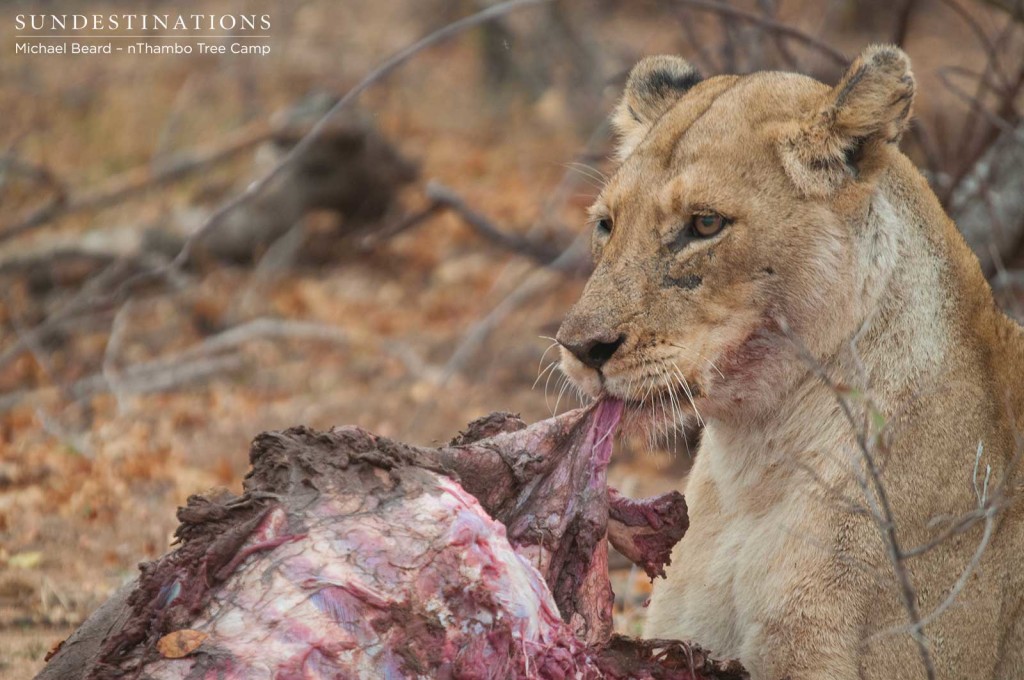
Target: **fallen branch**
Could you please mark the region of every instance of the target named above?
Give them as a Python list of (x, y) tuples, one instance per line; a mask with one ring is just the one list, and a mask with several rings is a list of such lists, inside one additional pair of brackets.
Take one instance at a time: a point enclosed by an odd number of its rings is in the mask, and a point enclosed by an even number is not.
[(430, 182), (426, 189), (427, 196), (436, 204), (446, 207), (461, 217), (464, 223), (484, 238), (507, 250), (533, 258), (545, 264), (549, 264), (557, 260), (565, 247), (552, 247), (500, 229), (482, 215), (472, 209), (452, 190), (437, 182)]
[[(245, 364), (241, 356), (217, 356), (234, 351), (251, 341), (273, 339), (307, 340), (347, 345), (350, 339), (341, 329), (313, 322), (293, 321), (269, 318), (260, 318), (233, 327), (181, 351), (118, 370), (106, 361), (102, 372), (81, 379), (62, 389), (73, 399), (83, 399), (103, 392), (114, 391), (120, 396), (134, 395), (164, 391), (213, 375), (240, 369)], [(38, 399), (57, 388), (52, 387), (32, 390), (23, 390), (0, 396), (0, 414), (18, 405)]]
[(187, 240), (171, 266), (179, 267), (189, 260), (193, 246), (208, 232), (216, 228), (229, 214), (261, 193), (295, 160), (310, 150), (318, 141), (323, 132), (328, 129), (332, 121), (367, 89), (425, 49), (478, 25), (523, 7), (544, 4), (553, 0), (507, 0), (452, 23), (432, 33), (413, 44), (397, 52), (372, 71), (335, 103), (331, 108), (293, 148), (263, 177), (250, 185), (245, 191), (223, 205), (195, 232)]
[(219, 144), (214, 148), (175, 155), (155, 166), (149, 165), (131, 170), (110, 180), (99, 187), (78, 192), (66, 189), (60, 192), (51, 200), (28, 215), (10, 225), (0, 228), (0, 242), (7, 241), (54, 221), (77, 213), (102, 209), (111, 206), (156, 187), (183, 179), (209, 167), (232, 159), (274, 137), (277, 132), (262, 121), (232, 133), (225, 142)]
[(451, 211), (460, 217), (465, 224), (480, 236), (501, 248), (532, 259), (546, 265), (556, 261), (565, 249), (561, 247), (554, 247), (517, 234), (506, 231), (497, 226), (485, 216), (469, 207), (455, 191), (435, 181), (430, 181), (426, 187), (425, 194), (430, 201), (425, 207), (404, 217), (385, 229), (369, 234), (361, 240), (361, 247), (366, 250), (374, 249), (387, 240), (421, 225), (446, 211)]

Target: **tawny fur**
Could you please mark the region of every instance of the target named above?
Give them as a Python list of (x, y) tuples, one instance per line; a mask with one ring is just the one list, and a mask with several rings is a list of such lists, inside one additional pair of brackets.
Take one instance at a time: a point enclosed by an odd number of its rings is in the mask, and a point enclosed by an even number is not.
[[(645, 636), (692, 639), (723, 657), (739, 657), (756, 680), (923, 678), (925, 672), (917, 649), (907, 632), (885, 633), (909, 622), (879, 528), (864, 511), (863, 462), (854, 435), (822, 373), (841, 386), (858, 419), (871, 402), (880, 412), (867, 425), (884, 423), (888, 445), (874, 448), (892, 504), (899, 543), (907, 549), (928, 543), (954, 519), (977, 508), (975, 468), (980, 443), (982, 469), (990, 465), (990, 486), (1004, 485), (1010, 499), (974, 573), (953, 606), (924, 629), (939, 678), (1024, 679), (1024, 525), (1013, 464), (1024, 425), (1024, 332), (996, 308), (979, 265), (919, 172), (896, 146), (909, 117), (915, 85), (906, 54), (893, 47), (867, 49), (835, 88), (796, 74), (770, 73), (697, 79), (679, 78), (674, 97), (639, 86), (660, 69), (678, 75), (693, 71), (681, 59), (662, 57), (638, 65), (616, 116), (622, 162), (591, 211), (613, 229), (594, 234), (595, 272), (558, 334), (564, 346), (625, 338), (599, 373), (563, 350), (562, 370), (586, 393), (618, 396), (653, 423), (671, 414), (702, 418), (707, 427), (684, 491), (691, 511), (691, 528), (674, 553), (667, 581), (656, 583)], [(925, 616), (944, 600), (982, 539), (981, 524), (907, 563)], [(677, 249), (674, 238), (693, 212), (725, 214), (732, 221), (719, 235)]]

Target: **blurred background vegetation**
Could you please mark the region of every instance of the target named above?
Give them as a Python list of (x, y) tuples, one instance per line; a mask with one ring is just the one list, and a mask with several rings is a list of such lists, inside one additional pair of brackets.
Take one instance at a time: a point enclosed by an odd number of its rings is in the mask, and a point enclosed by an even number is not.
[[(176, 508), (190, 494), (221, 485), (237, 489), (247, 468), (247, 442), (260, 431), (303, 423), (319, 428), (350, 423), (415, 443), (445, 442), (472, 418), (493, 410), (515, 411), (532, 421), (579, 404), (554, 367), (550, 338), (583, 285), (589, 261), (584, 209), (599, 190), (611, 144), (605, 121), (631, 65), (643, 55), (681, 53), (708, 75), (785, 68), (834, 83), (848, 59), (870, 42), (896, 42), (910, 53), (919, 85), (916, 121), (903, 146), (921, 167), (979, 255), (1003, 305), (1019, 316), (1024, 293), (1024, 134), (1019, 115), (1024, 83), (1024, 4), (1014, 0), (620, 0), (568, 0), (521, 7), (418, 52), (329, 119), (313, 143), (297, 144), (322, 115), (396, 50), (492, 4), (484, 0), (281, 0), (164, 2), (34, 0), (0, 5), (0, 666), (0, 677), (24, 677), (42, 666), (42, 655), (147, 559), (167, 551)], [(270, 55), (14, 55), (14, 16), (27, 13), (237, 13), (270, 14)], [(653, 452), (644, 442), (620, 441), (611, 477), (627, 494), (648, 495), (677, 485), (699, 432), (673, 435)], [(616, 576), (621, 628), (635, 632), (647, 591), (644, 579), (624, 568)], [(243, 190), (277, 166), (275, 178), (239, 204)]]

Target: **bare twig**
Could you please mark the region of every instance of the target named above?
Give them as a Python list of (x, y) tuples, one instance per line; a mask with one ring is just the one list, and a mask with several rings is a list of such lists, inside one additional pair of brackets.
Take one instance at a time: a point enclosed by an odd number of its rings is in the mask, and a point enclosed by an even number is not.
[(957, 0), (939, 0), (952, 10), (968, 27), (975, 36), (978, 42), (985, 51), (990, 65), (998, 74), (1000, 61), (999, 54), (992, 41), (985, 30), (978, 21), (974, 14), (965, 9)]
[(717, 16), (719, 23), (722, 39), (719, 49), (724, 70), (728, 73), (736, 73), (741, 71), (738, 65), (736, 40), (733, 31), (733, 25), (729, 20), (731, 17), (726, 13), (718, 13)]
[(881, 472), (871, 448), (867, 432), (857, 420), (845, 396), (847, 392), (838, 385), (800, 341), (790, 330), (787, 323), (780, 319), (779, 326), (812, 371), (832, 393), (844, 417), (851, 426), (856, 444), (863, 461), (866, 474), (865, 478), (858, 478), (884, 544), (893, 569), (901, 599), (910, 619), (910, 634), (918, 649), (928, 680), (934, 680), (936, 676), (935, 666), (921, 626), (922, 618), (918, 603), (918, 596), (911, 579), (904, 552), (900, 542), (890, 499), (881, 478)]
[(903, 0), (903, 4), (900, 8), (893, 31), (893, 34), (890, 42), (902, 48), (906, 41), (909, 31), (911, 23), (911, 17), (917, 4), (917, 0)]
[[(115, 260), (85, 283), (79, 292), (53, 312), (41, 323), (19, 335), (0, 355), (0, 369), (6, 366), (28, 348), (33, 341), (72, 323), (77, 323), (97, 313), (114, 309), (119, 302), (123, 302), (135, 291), (152, 282), (143, 275), (131, 275), (132, 267), (148, 268), (146, 272), (160, 271), (171, 283), (178, 282), (179, 271), (160, 269), (161, 265), (152, 261), (153, 257), (145, 254), (139, 258)], [(134, 282), (134, 287), (117, 286), (119, 282)], [(104, 292), (115, 287), (113, 293)]]
[(377, 247), (385, 241), (408, 231), (428, 221), (442, 212), (446, 209), (444, 205), (435, 199), (430, 202), (427, 206), (417, 211), (407, 214), (400, 219), (380, 230), (370, 233), (361, 240), (360, 247), (364, 250), (371, 250)]
[(25, 177), (52, 190), (59, 195), (66, 194), (66, 188), (58, 179), (49, 167), (24, 160), (11, 151), (0, 156), (0, 181), (8, 173)]
[[(952, 167), (948, 170), (951, 180), (940, 195), (943, 205), (948, 205), (959, 185), (974, 169), (981, 159), (997, 141), (1000, 131), (1016, 123), (1019, 118), (1016, 108), (1016, 100), (1024, 84), (1024, 64), (1016, 63), (1009, 72), (1003, 68), (1001, 56), (1007, 52), (1011, 37), (1017, 33), (1019, 28), (1012, 15), (994, 40), (972, 14), (962, 7), (957, 0), (942, 0), (973, 32), (986, 55), (986, 62), (981, 75), (975, 74), (954, 66), (939, 70), (939, 75), (946, 87), (970, 106), (972, 112), (981, 116), (966, 116), (961, 126), (957, 147), (950, 157)], [(958, 88), (949, 77), (953, 73), (966, 74), (976, 78), (975, 94), (971, 95)], [(986, 90), (995, 96), (994, 113), (990, 113), (983, 100)]]
[[(989, 252), (995, 272), (991, 282), (994, 293), (1002, 292), (1015, 287), (1024, 289), (1024, 271), (1017, 270), (1011, 274), (1006, 268), (1002, 254), (996, 244), (989, 242)], [(1024, 309), (1018, 296), (1012, 294), (1004, 297), (1009, 297), (1009, 303), (1005, 305), (1019, 322), (1024, 322)], [(1021, 218), (1021, 226), (1024, 227), (1024, 218)], [(1024, 236), (1019, 237), (1024, 241)]]
[(505, 249), (530, 257), (546, 264), (555, 261), (564, 250), (563, 248), (549, 246), (500, 229), (484, 216), (470, 208), (454, 191), (436, 182), (430, 182), (426, 189), (427, 196), (433, 201), (451, 210), (461, 217), (465, 223), (481, 236)]
[(211, 355), (234, 349), (241, 345), (257, 339), (275, 339), (312, 340), (347, 345), (349, 341), (348, 335), (339, 328), (319, 323), (268, 318), (259, 318), (228, 329), (206, 339), (200, 343), (173, 355), (149, 363), (150, 367), (157, 366), (170, 366), (183, 361)]
[(306, 238), (305, 221), (301, 219), (269, 245), (255, 266), (249, 279), (242, 291), (236, 296), (230, 310), (226, 313), (227, 318), (234, 319), (256, 316), (260, 301), (266, 299), (266, 292), (273, 281), (283, 276), (297, 258)]
[(708, 73), (722, 70), (717, 64), (706, 44), (703, 38), (696, 29), (694, 23), (691, 19), (691, 13), (682, 7), (679, 11), (679, 22), (683, 29), (686, 40), (686, 44), (696, 51), (699, 70), (706, 74)]
[[(1007, 489), (1024, 452), (1019, 445), (999, 484), (992, 485), (990, 465), (982, 466), (983, 445), (979, 442), (971, 481), (977, 501), (976, 508), (953, 521), (942, 531), (925, 544), (909, 549), (903, 547), (898, 535), (893, 508), (882, 477), (884, 472), (876, 452), (888, 456), (887, 426), (872, 434), (872, 413), (877, 413), (873, 404), (866, 396), (865, 418), (862, 423), (856, 418), (848, 398), (852, 392), (837, 383), (790, 330), (784, 320), (779, 319), (779, 325), (785, 336), (797, 350), (802, 360), (833, 395), (845, 419), (851, 427), (865, 473), (855, 476), (869, 508), (855, 511), (871, 517), (882, 537), (896, 580), (900, 595), (910, 623), (876, 633), (872, 638), (897, 633), (908, 633), (916, 643), (928, 679), (933, 679), (937, 674), (923, 630), (950, 608), (957, 599), (978, 567), (994, 532), (997, 515), (1012, 501)], [(945, 598), (926, 614), (920, 611), (917, 592), (911, 579), (908, 561), (977, 526), (980, 521), (984, 523), (982, 534), (973, 553)], [(850, 344), (856, 363), (860, 364), (855, 340)]]
[[(1014, 120), (1018, 119), (1015, 100), (1024, 85), (1024, 66), (1014, 81), (1005, 91), (1000, 91), (997, 85), (987, 82), (987, 74), (976, 75), (958, 65), (939, 68), (937, 72), (944, 86), (970, 106), (972, 112), (981, 114), (995, 132), (1010, 130)], [(981, 100), (980, 93), (972, 96), (954, 83), (950, 76), (955, 74), (977, 76), (979, 85), (979, 92), (983, 92), (987, 88), (1001, 94), (1002, 99), (997, 107), (998, 113), (990, 112)], [(962, 161), (962, 165), (969, 171), (978, 157), (986, 151), (994, 138), (994, 132), (989, 131), (988, 139), (981, 142), (973, 152), (972, 156)], [(970, 140), (969, 126), (965, 126), (964, 139)], [(965, 144), (962, 149), (963, 153), (972, 152)]]
[(122, 347), (127, 326), (127, 321), (132, 309), (131, 300), (128, 300), (118, 311), (114, 318), (108, 338), (101, 365), (101, 374), (115, 398), (119, 414), (123, 414), (125, 410), (125, 396), (121, 388), (121, 372), (116, 365)]
[(816, 38), (796, 28), (768, 17), (741, 9), (717, 0), (676, 0), (682, 5), (696, 9), (717, 13), (724, 16), (754, 24), (767, 30), (784, 36), (813, 48), (830, 59), (839, 66), (846, 67), (849, 63), (849, 59), (843, 54), (823, 41)]
[(940, 151), (929, 131), (922, 126), (918, 120), (912, 120), (910, 125), (909, 134), (914, 140), (923, 154), (930, 182), (937, 187), (941, 187), (942, 180), (940, 176), (941, 170)]
[(526, 302), (542, 291), (548, 290), (555, 272), (574, 263), (579, 260), (584, 250), (583, 246), (589, 241), (589, 233), (582, 234), (553, 261), (548, 269), (536, 269), (528, 276), (483, 318), (479, 320), (463, 338), (454, 351), (445, 368), (443, 380), (446, 381), (459, 371), (500, 322)]
[[(926, 544), (903, 552), (904, 559), (923, 554), (947, 540), (972, 528), (980, 521), (984, 522), (982, 536), (970, 559), (943, 601), (919, 621), (917, 626), (921, 629), (933, 622), (952, 606), (980, 564), (981, 559), (990, 542), (998, 514), (1010, 504), (1011, 500), (1007, 493), (1006, 488), (1013, 476), (1013, 472), (1019, 465), (1024, 448), (1018, 440), (1014, 456), (1006, 470), (1003, 479), (996, 488), (991, 485), (991, 467), (986, 465), (983, 481), (979, 484), (982, 456), (984, 451), (983, 444), (979, 442), (972, 479), (977, 501), (977, 509), (963, 516), (950, 526), (948, 530), (935, 537)], [(906, 631), (906, 626), (880, 632), (878, 636)]]
[[(443, 370), (437, 372), (433, 383), (439, 387), (445, 385), (476, 353), (499, 324), (521, 306), (549, 288), (555, 280), (552, 271), (569, 272), (583, 272), (589, 263), (585, 246), (590, 236), (588, 231), (576, 237), (568, 247), (544, 269), (527, 272), (524, 279), (521, 268), (515, 270), (515, 285), (505, 290), (501, 301), (483, 317), (475, 321), (459, 339)], [(540, 232), (542, 226), (566, 201), (581, 177), (595, 178), (581, 171), (578, 162), (583, 161), (592, 161), (597, 154), (597, 150), (607, 137), (609, 127), (606, 119), (594, 128), (581, 152), (575, 156), (576, 162), (568, 165), (559, 182), (551, 192), (533, 226), (526, 233), (526, 239)], [(435, 407), (436, 402), (426, 401), (413, 415), (411, 429)], [(496, 282), (495, 289), (503, 286)], [(512, 266), (507, 264), (506, 272)]]
[[(129, 395), (146, 394), (166, 391), (219, 374), (240, 370), (246, 364), (242, 357), (234, 355), (194, 359), (165, 366), (143, 364), (125, 373), (123, 379), (117, 384), (123, 398)], [(78, 382), (73, 388), (79, 400), (106, 391), (109, 387), (103, 375), (96, 375)]]
[[(955, 176), (948, 190), (948, 208), (968, 243), (979, 259), (986, 274), (990, 276), (995, 273), (995, 259), (1011, 259), (1024, 242), (1024, 200), (1018, 190), (1024, 175), (1021, 170), (1021, 161), (1024, 157), (1024, 124), (1018, 121), (1016, 127), (978, 105), (977, 110), (990, 119), (991, 128), (997, 132), (991, 143), (980, 149), (982, 154), (963, 167), (969, 171)], [(955, 94), (968, 96), (945, 78), (945, 74), (940, 70), (940, 75)]]
[(41, 409), (37, 409), (35, 414), (42, 430), (71, 450), (88, 458), (95, 457), (95, 450), (90, 441), (89, 432), (68, 432), (63, 425)]
[[(783, 66), (788, 69), (796, 71), (799, 70), (799, 64), (782, 35), (773, 31), (771, 34), (774, 45), (783, 62)], [(765, 17), (775, 22), (778, 8), (778, 3), (773, 0), (759, 0), (759, 4)]]

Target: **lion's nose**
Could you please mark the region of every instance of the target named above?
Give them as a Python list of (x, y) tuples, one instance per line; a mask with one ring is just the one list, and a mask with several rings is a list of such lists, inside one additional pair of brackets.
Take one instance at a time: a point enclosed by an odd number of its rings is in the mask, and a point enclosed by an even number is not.
[(608, 335), (602, 337), (595, 337), (583, 340), (577, 343), (569, 342), (560, 342), (563, 346), (585, 365), (596, 370), (600, 370), (625, 342), (626, 338), (625, 334), (620, 334), (610, 340)]

